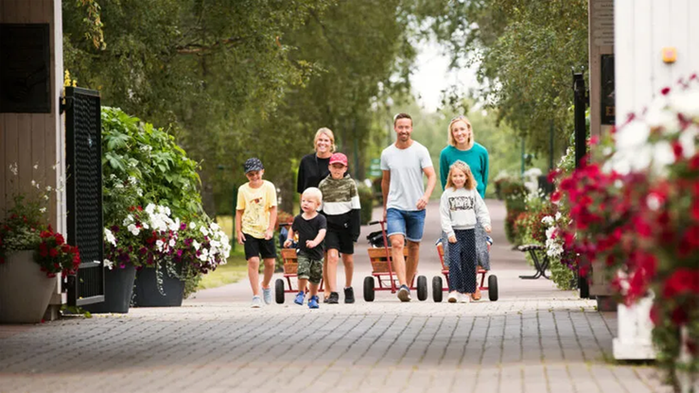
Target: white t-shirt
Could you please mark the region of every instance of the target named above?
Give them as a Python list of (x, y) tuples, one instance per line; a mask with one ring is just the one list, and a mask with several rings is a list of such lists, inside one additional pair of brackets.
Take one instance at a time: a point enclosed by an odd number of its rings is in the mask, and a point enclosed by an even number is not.
[(387, 199), (387, 208), (393, 208), (405, 211), (418, 211), (416, 205), (419, 199), (424, 194), (423, 173), (423, 169), (429, 167), (433, 166), (429, 153), (426, 147), (415, 141), (413, 141), (410, 147), (403, 149), (399, 149), (393, 144), (383, 150), (381, 156), (381, 170), (385, 170), (390, 171), (390, 182), (389, 191)]

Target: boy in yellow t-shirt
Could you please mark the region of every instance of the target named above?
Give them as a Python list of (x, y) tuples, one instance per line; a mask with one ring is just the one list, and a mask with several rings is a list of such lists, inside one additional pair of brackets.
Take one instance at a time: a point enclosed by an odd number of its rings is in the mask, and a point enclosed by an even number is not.
[(264, 168), (261, 161), (257, 158), (249, 158), (244, 164), (245, 174), (249, 182), (239, 187), (237, 201), (235, 227), (238, 243), (244, 245), (245, 257), (248, 262), (248, 275), (253, 292), (252, 307), (257, 308), (261, 307), (262, 303), (260, 296), (259, 270), (260, 256), (264, 261), (264, 275), (262, 283), (263, 300), (267, 304), (271, 304), (272, 298), (270, 283), (273, 276), (275, 266), (276, 252), (273, 236), (274, 227), (277, 216), (277, 199), (275, 186), (270, 182), (262, 179)]

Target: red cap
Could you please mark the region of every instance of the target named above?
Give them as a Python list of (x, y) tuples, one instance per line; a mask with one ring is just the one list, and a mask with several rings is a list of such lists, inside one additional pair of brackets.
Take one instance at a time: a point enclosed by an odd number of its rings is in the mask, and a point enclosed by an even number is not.
[(335, 153), (330, 157), (329, 164), (330, 165), (337, 163), (340, 163), (344, 165), (344, 166), (348, 166), (348, 160), (346, 156), (342, 153), (337, 152), (339, 153)]

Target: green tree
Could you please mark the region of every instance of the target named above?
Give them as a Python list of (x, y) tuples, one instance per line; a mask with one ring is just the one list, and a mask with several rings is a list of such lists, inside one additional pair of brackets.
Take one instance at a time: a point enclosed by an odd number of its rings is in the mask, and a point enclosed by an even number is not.
[(284, 43), (284, 35), (303, 25), (311, 15), (321, 15), (334, 0), (244, 0), (232, 2), (225, 0), (105, 0), (63, 1), (65, 65), (81, 85), (101, 90), (104, 104), (119, 107), (160, 127), (169, 126), (178, 136), (178, 140), (194, 159), (201, 160), (204, 202), (210, 212), (213, 205), (211, 181), (215, 178), (219, 164), (232, 164), (229, 152), (240, 150), (245, 137), (255, 132), (254, 125), (274, 111), (290, 87), (303, 85), (313, 70), (313, 64), (290, 56), (294, 49)]
[(571, 68), (587, 64), (587, 0), (575, 0), (530, 1), (524, 0), (470, 0), (459, 2), (445, 1), (420, 1), (416, 12), (430, 27), (428, 32), (433, 34), (451, 50), (454, 66), (478, 63), (478, 80), (483, 86), (475, 92), (476, 98), (498, 110), (499, 118), (507, 123), (522, 137), (526, 138), (528, 150), (543, 152), (547, 151), (549, 144), (548, 130), (552, 125), (555, 131), (556, 150), (562, 152), (566, 146), (572, 123), (572, 111)]
[[(307, 61), (315, 65), (314, 73), (303, 86), (290, 87), (276, 110), (264, 121), (255, 126), (255, 133), (242, 142), (244, 147), (239, 150), (244, 156), (257, 155), (264, 161), (268, 176), (282, 191), (283, 210), (291, 210), (296, 190), (294, 177), (300, 157), (313, 151), (313, 137), (318, 128), (327, 127), (334, 131), (339, 150), (348, 155), (350, 162), (350, 173), (361, 180), (364, 176), (364, 157), (373, 135), (373, 110), (378, 96), (387, 91), (406, 91), (410, 65), (415, 53), (409, 41), (409, 10), (404, 0), (363, 0), (359, 1), (341, 1), (327, 9), (323, 15), (311, 10), (304, 26), (284, 34), (284, 42), (297, 49), (289, 56), (295, 62)], [(221, 192), (221, 201), (226, 199), (227, 185)], [(231, 182), (244, 181), (240, 172)]]

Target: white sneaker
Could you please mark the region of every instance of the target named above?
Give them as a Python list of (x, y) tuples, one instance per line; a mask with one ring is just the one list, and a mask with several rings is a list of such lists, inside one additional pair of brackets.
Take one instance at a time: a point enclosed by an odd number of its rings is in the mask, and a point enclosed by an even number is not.
[(268, 305), (270, 305), (272, 302), (272, 294), (271, 287), (269, 288), (262, 288), (264, 303)]
[(470, 303), (470, 294), (461, 294), (460, 292), (459, 297), (459, 302), (462, 303)]
[(450, 294), (449, 292), (448, 301), (450, 303), (455, 303), (459, 300), (460, 294), (456, 292), (451, 292)]
[(263, 303), (261, 298), (259, 297), (261, 296), (253, 296), (252, 301), (251, 307), (254, 308), (261, 308)]

